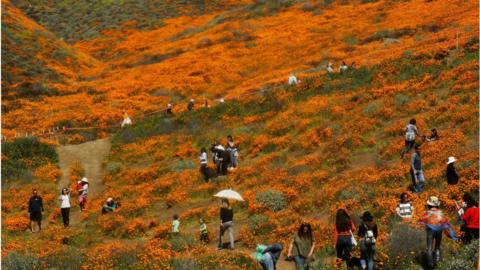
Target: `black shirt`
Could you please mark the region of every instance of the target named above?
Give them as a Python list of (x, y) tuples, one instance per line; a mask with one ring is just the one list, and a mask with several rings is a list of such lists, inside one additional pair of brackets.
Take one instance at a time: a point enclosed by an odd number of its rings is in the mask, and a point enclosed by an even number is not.
[(44, 210), (43, 205), (43, 201), (41, 197), (39, 196), (35, 196), (35, 195), (30, 198), (28, 208), (29, 212), (40, 212)]
[(447, 183), (453, 185), (458, 183), (459, 178), (456, 172), (456, 170), (453, 164), (453, 163), (449, 164), (448, 164), (446, 173), (447, 179)]
[(229, 208), (221, 207), (220, 212), (220, 216), (222, 223), (229, 222), (229, 221), (233, 221), (233, 210)]
[(377, 238), (378, 233), (378, 229), (376, 224), (374, 223), (370, 226), (369, 226), (365, 223), (364, 223), (360, 225), (358, 232), (358, 236), (361, 237), (365, 237), (366, 233), (368, 230), (372, 230), (375, 238)]

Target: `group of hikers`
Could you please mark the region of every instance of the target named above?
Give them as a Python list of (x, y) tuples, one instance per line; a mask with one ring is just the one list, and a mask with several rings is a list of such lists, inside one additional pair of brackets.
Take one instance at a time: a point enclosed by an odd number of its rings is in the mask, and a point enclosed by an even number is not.
[[(353, 62), (349, 65), (347, 65), (345, 61), (341, 61), (343, 62), (339, 65), (338, 71), (339, 73), (343, 73), (350, 69), (355, 68), (355, 62)], [(288, 85), (293, 86), (299, 84), (301, 81), (296, 77), (297, 76), (293, 73), (292, 72), (288, 78)], [(325, 69), (327, 72), (328, 73), (334, 73), (335, 71), (335, 69), (333, 63), (329, 61), (325, 68)]]
[[(338, 209), (335, 218), (335, 233), (334, 238), (337, 260), (338, 264), (346, 263), (348, 269), (358, 268), (372, 270), (375, 264), (374, 258), (379, 230), (371, 211), (365, 211), (360, 218), (361, 222), (356, 225), (345, 209)], [(459, 240), (451, 225), (440, 208), (441, 202), (437, 196), (429, 196), (426, 205), (427, 210), (419, 221), (425, 226), (427, 249), (427, 263), (430, 268), (434, 268), (440, 260), (442, 236), (444, 234), (455, 240)], [(422, 192), (426, 184), (421, 159), (421, 144), (439, 140), (437, 129), (431, 129), (430, 136), (422, 136), (418, 130), (415, 119), (411, 119), (404, 130), (405, 146), (400, 154), (402, 158), (413, 149), (415, 150), (410, 159), (410, 173), (412, 180), (412, 190), (414, 194)], [(209, 150), (213, 157), (214, 169), (208, 167), (208, 153), (205, 147), (201, 149), (199, 157), (200, 165), (200, 171), (207, 183), (210, 178), (220, 175), (226, 175), (229, 170), (234, 170), (238, 167), (239, 146), (234, 140), (232, 136), (228, 134), (225, 147), (215, 139)], [(303, 270), (308, 268), (315, 251), (315, 243), (311, 225), (303, 222), (293, 236), (287, 250), (286, 259), (294, 262), (297, 270)], [(462, 223), (461, 230), (463, 234), (462, 240), (466, 243), (479, 238), (479, 217), (478, 202), (468, 192), (463, 195), (463, 202), (457, 205), (458, 217)], [(220, 218), (218, 244), (218, 249), (234, 249), (235, 241), (234, 235), (233, 210), (227, 199), (222, 199), (220, 210)], [(274, 270), (284, 247), (279, 243), (273, 243), (268, 245), (261, 244), (257, 245), (255, 257), (260, 265), (266, 270)], [(31, 223), (31, 231), (34, 232), (34, 225), (37, 224), (40, 231), (43, 208), (43, 200), (35, 189), (28, 205)], [(408, 220), (414, 216), (414, 208), (407, 193), (403, 192), (395, 212), (400, 218)], [(70, 189), (64, 188), (59, 196), (62, 217), (65, 228), (69, 226), (70, 198)], [(88, 195), (88, 179), (84, 177), (77, 184), (78, 200), (81, 212), (85, 209)], [(459, 183), (459, 177), (455, 168), (456, 157), (450, 156), (447, 161), (446, 176), (448, 184), (453, 185)], [(210, 241), (209, 232), (205, 221), (202, 217), (199, 221), (200, 240), (205, 243)], [(108, 198), (102, 209), (103, 214), (115, 211), (120, 205), (112, 198)], [(180, 232), (180, 220), (178, 215), (174, 215), (172, 223), (172, 234), (177, 236)], [(352, 251), (357, 244), (360, 249), (360, 257), (352, 257)], [(228, 231), (229, 243), (224, 243), (224, 234)], [(418, 136), (422, 139), (421, 143), (417, 142)], [(193, 109), (193, 101), (191, 106), (189, 102), (189, 109)], [(359, 241), (354, 236), (355, 231)]]
[(200, 171), (204, 178), (207, 183), (211, 177), (213, 178), (219, 175), (226, 175), (229, 170), (234, 170), (238, 167), (239, 149), (239, 144), (235, 143), (232, 136), (228, 134), (227, 139), (226, 147), (225, 147), (215, 139), (213, 143), (210, 148), (210, 152), (212, 153), (212, 160), (215, 165), (215, 169), (208, 167), (208, 153), (206, 148), (204, 147), (201, 148), (199, 157), (200, 165)]

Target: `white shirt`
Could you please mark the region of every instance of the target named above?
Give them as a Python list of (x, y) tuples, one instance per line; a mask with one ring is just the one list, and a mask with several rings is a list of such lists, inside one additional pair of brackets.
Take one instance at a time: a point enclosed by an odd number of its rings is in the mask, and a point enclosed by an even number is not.
[(59, 197), (60, 202), (61, 200), (61, 206), (59, 207), (64, 208), (69, 208), (71, 207), (70, 202), (70, 197), (67, 193), (67, 195), (61, 194)]
[(207, 164), (208, 156), (207, 158), (207, 154), (208, 153), (204, 152), (199, 156), (200, 162), (200, 164)]
[(289, 85), (294, 85), (298, 84), (298, 82), (297, 78), (293, 75), (289, 77), (288, 82)]

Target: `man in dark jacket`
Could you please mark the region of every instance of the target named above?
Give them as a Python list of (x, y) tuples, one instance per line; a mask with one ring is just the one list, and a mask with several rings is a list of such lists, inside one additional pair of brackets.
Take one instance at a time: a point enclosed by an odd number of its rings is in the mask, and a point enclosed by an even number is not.
[(38, 231), (41, 231), (41, 227), (42, 213), (44, 211), (43, 202), (42, 198), (38, 195), (37, 189), (33, 189), (33, 194), (29, 201), (28, 206), (28, 210), (30, 214), (30, 217), (31, 225), (30, 227), (32, 234), (34, 231), (33, 227), (36, 222), (38, 225)]
[(454, 185), (458, 183), (459, 179), (459, 177), (457, 173), (454, 165), (456, 160), (455, 157), (452, 156), (448, 158), (446, 174), (447, 178), (447, 183), (450, 185)]

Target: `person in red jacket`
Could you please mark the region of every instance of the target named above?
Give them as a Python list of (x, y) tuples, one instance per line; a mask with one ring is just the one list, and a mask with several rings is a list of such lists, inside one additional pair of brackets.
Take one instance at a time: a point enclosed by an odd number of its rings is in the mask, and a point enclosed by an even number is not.
[(354, 238), (352, 232), (356, 230), (355, 226), (347, 212), (343, 209), (339, 209), (336, 214), (335, 223), (335, 247), (337, 255), (337, 264), (341, 264), (341, 261), (345, 261), (348, 269), (352, 269), (351, 262), (351, 252), (356, 243), (354, 243)]
[(466, 206), (465, 211), (461, 218), (465, 223), (465, 242), (468, 243), (474, 239), (479, 239), (479, 213), (478, 202), (468, 193), (464, 193), (463, 200)]

